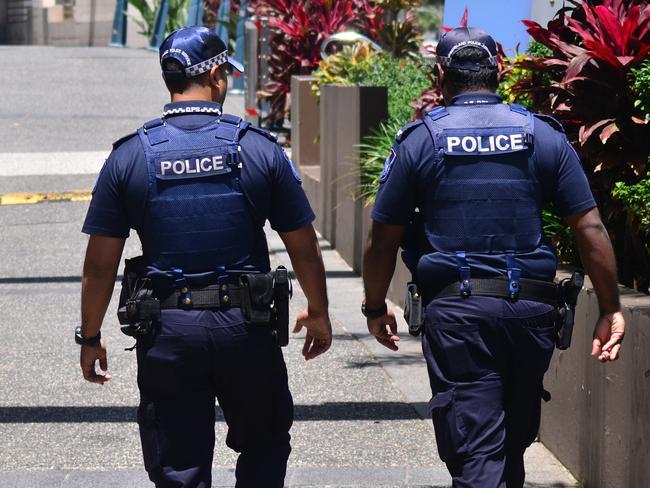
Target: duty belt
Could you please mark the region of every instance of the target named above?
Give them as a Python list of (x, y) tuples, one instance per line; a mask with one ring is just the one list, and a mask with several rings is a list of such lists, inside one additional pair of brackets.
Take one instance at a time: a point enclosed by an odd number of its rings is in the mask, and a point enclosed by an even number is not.
[[(519, 290), (514, 300), (526, 300), (544, 303), (555, 306), (558, 304), (558, 298), (557, 285), (550, 282), (521, 278), (520, 283)], [(509, 281), (505, 278), (472, 278), (471, 283), (471, 294), (468, 296), (481, 296), (513, 299), (509, 286)], [(447, 286), (436, 292), (429, 294), (430, 299), (434, 299), (458, 296), (462, 296), (460, 292), (462, 286), (461, 282), (456, 282)]]
[(204, 287), (190, 287), (175, 291), (168, 295), (160, 298), (160, 309), (206, 309), (236, 307), (241, 307), (242, 301), (241, 287), (239, 285), (221, 284), (223, 285), (211, 285)]

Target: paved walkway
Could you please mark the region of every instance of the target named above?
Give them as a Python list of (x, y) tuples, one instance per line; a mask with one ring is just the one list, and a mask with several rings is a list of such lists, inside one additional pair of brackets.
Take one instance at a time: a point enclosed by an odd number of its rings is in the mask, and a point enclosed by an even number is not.
[[(138, 399), (134, 353), (124, 351), (133, 341), (120, 333), (115, 314), (117, 291), (109, 309), (103, 331), (109, 346), (109, 367), (115, 379), (103, 387), (83, 382), (78, 367), (78, 347), (72, 342), (72, 331), (79, 318), (80, 271), (86, 239), (79, 232), (89, 202), (62, 202), (0, 207), (0, 256), (0, 400), (0, 488), (134, 487), (149, 486), (143, 471), (135, 414)], [(288, 487), (449, 487), (449, 477), (437, 456), (433, 431), (424, 406), (430, 397), (419, 342), (403, 332), (400, 352), (395, 354), (381, 347), (368, 334), (358, 307), (362, 298), (362, 282), (323, 240), (335, 334), (334, 348), (323, 357), (305, 364), (300, 354), (301, 338), (293, 338), (285, 352), (296, 409), (292, 451), (287, 479)], [(141, 50), (26, 48), (0, 46), (0, 63), (15, 67), (0, 74), (0, 85), (7, 89), (0, 121), (0, 194), (89, 190), (112, 141), (158, 113), (166, 101), (152, 52)], [(529, 487), (572, 487), (575, 481), (540, 444), (535, 444), (528, 453)], [(224, 446), (225, 426), (221, 415), (216, 422), (215, 486), (232, 486), (235, 455)], [(274, 262), (290, 264), (277, 234), (268, 233)], [(306, 304), (299, 288), (292, 303), (292, 317)], [(125, 258), (140, 253), (136, 236), (127, 242)], [(233, 97), (227, 103), (235, 113), (243, 111), (243, 100)]]

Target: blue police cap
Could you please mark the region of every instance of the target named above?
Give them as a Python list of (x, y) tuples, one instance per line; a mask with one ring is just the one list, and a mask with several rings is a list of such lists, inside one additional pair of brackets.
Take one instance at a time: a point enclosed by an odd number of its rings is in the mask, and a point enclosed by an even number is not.
[[(444, 67), (463, 70), (479, 71), (481, 67), (496, 67), (498, 54), (497, 45), (494, 39), (488, 33), (476, 28), (460, 27), (451, 30), (444, 35), (439, 42), (436, 49), (438, 60)], [(476, 47), (485, 51), (485, 57), (477, 62), (462, 61), (454, 59), (454, 55), (468, 47)]]
[[(177, 79), (190, 78), (200, 75), (215, 66), (219, 66), (227, 63), (237, 70), (243, 73), (244, 69), (240, 63), (229, 56), (227, 48), (223, 41), (212, 30), (202, 26), (191, 26), (176, 30), (166, 37), (159, 48), (160, 62), (163, 69), (163, 74), (166, 79)], [(185, 68), (181, 71), (175, 70), (166, 70), (163, 62), (168, 59), (175, 59)]]

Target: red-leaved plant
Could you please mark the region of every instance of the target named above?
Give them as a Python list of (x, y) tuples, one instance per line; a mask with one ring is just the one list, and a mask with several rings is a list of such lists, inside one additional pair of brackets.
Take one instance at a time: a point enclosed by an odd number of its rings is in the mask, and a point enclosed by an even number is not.
[[(569, 138), (579, 153), (617, 249), (621, 281), (630, 287), (635, 281), (640, 289), (647, 289), (649, 265), (648, 257), (635, 232), (626, 216), (621, 203), (610, 196), (615, 181), (636, 182), (646, 173), (650, 146), (650, 127), (634, 103), (635, 99), (630, 86), (631, 69), (638, 67), (650, 55), (650, 2), (646, 0), (621, 0), (583, 1), (571, 0), (545, 28), (532, 21), (524, 21), (531, 36), (552, 50), (552, 56), (527, 58), (520, 63), (520, 67), (532, 70), (534, 78), (524, 80), (514, 87), (513, 91), (532, 93), (537, 105), (535, 110), (552, 114), (564, 123)], [(541, 73), (551, 82), (540, 86)]]
[[(290, 91), (291, 75), (310, 74), (317, 67), (320, 60), (320, 48), (323, 41), (329, 36), (345, 29), (356, 22), (361, 14), (365, 16), (363, 21), (371, 25), (377, 20), (369, 3), (356, 0), (338, 1), (330, 0), (258, 0), (256, 7), (257, 14), (270, 17), (269, 26), (274, 32), (271, 39), (271, 56), (269, 62), (271, 80), (258, 94), (269, 101), (271, 105), (271, 118), (279, 122), (283, 119), (288, 109), (287, 96)], [(365, 7), (357, 10), (359, 6)]]

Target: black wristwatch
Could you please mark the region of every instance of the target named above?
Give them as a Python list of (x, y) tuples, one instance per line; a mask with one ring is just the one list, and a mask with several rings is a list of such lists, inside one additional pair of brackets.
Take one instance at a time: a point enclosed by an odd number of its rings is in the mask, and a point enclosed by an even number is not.
[(82, 331), (81, 326), (77, 326), (75, 330), (75, 342), (80, 345), (84, 345), (91, 346), (95, 347), (100, 345), (101, 331), (95, 336), (91, 338), (86, 338), (82, 335)]
[(381, 308), (375, 309), (371, 309), (367, 307), (365, 299), (361, 306), (361, 311), (363, 315), (367, 318), (374, 319), (381, 317), (387, 313), (388, 308), (385, 301)]

